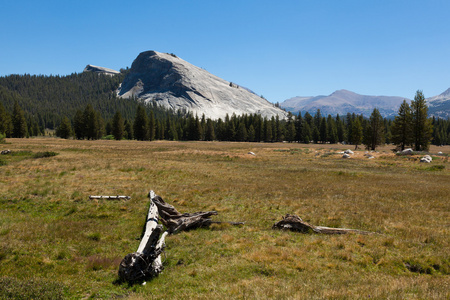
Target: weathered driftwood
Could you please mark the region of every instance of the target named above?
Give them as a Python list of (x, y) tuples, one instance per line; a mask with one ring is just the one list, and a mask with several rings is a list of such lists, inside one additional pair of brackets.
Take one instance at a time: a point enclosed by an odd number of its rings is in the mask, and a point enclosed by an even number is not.
[[(150, 196), (152, 202), (158, 207), (158, 211), (161, 218), (161, 221), (168, 230), (170, 234), (176, 233), (180, 231), (185, 231), (201, 227), (207, 227), (214, 223), (227, 223), (233, 225), (241, 225), (245, 223), (241, 222), (229, 222), (213, 221), (209, 218), (213, 215), (219, 214), (215, 211), (188, 213), (182, 214), (175, 209), (175, 207), (167, 203), (159, 196), (155, 195), (154, 197)], [(153, 190), (149, 193), (152, 194)]]
[(161, 236), (163, 229), (162, 225), (158, 225), (158, 210), (155, 204), (151, 201), (146, 223), (144, 235), (137, 250), (137, 252), (126, 255), (120, 264), (119, 269), (119, 278), (123, 281), (131, 283), (144, 280), (144, 279), (156, 276), (163, 270), (161, 259), (161, 254), (165, 246), (164, 241), (168, 233), (164, 232)]
[(299, 216), (287, 214), (282, 220), (274, 224), (272, 228), (274, 229), (278, 229), (295, 231), (305, 233), (310, 233), (333, 234), (344, 234), (351, 233), (366, 234), (370, 234), (370, 232), (363, 231), (354, 229), (340, 228), (335, 228), (320, 226), (316, 226), (303, 221)]
[(129, 196), (119, 196), (121, 195), (113, 196), (105, 196), (101, 195), (99, 196), (91, 195), (90, 194), (89, 199), (123, 199), (128, 200), (132, 198)]

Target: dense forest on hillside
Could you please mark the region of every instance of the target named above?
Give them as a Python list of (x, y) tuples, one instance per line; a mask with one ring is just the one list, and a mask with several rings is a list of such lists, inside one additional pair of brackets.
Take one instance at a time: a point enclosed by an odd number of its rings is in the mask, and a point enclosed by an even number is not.
[[(344, 143), (356, 145), (365, 144), (367, 149), (374, 149), (382, 143), (392, 143), (404, 145), (415, 145), (412, 136), (404, 142), (399, 142), (399, 120), (383, 119), (376, 108), (370, 117), (348, 113), (344, 116), (323, 116), (319, 109), (313, 116), (307, 112), (297, 116), (290, 114), (286, 121), (275, 118), (267, 119), (257, 115), (227, 116), (223, 119), (215, 120), (207, 119), (203, 116), (195, 116), (181, 112), (168, 111), (153, 104), (144, 104), (135, 99), (123, 99), (116, 97), (115, 91), (124, 79), (126, 71), (122, 71), (120, 75), (112, 76), (88, 72), (63, 76), (12, 75), (0, 78), (0, 133), (9, 137), (18, 137), (44, 135), (46, 129), (56, 129), (57, 135), (65, 138), (90, 139), (110, 138), (148, 140), (162, 139), (173, 140), (207, 140), (269, 142)], [(424, 138), (437, 145), (445, 145), (450, 143), (450, 120), (427, 118), (426, 106), (422, 113), (425, 117)], [(411, 120), (408, 126), (414, 127)]]

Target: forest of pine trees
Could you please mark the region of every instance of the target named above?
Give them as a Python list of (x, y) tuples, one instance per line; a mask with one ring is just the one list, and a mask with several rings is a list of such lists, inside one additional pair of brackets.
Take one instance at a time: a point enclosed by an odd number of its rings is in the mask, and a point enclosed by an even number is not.
[(57, 76), (47, 76), (13, 75), (0, 78), (0, 134), (7, 137), (24, 137), (44, 135), (47, 130), (55, 130), (56, 135), (63, 138), (88, 139), (93, 140), (102, 138), (148, 140), (196, 140), (211, 141), (264, 142), (338, 143), (352, 144), (356, 147), (363, 145), (367, 149), (375, 150), (379, 145), (394, 143), (400, 149), (411, 146), (416, 150), (427, 150), (430, 143), (437, 145), (450, 145), (450, 120), (428, 118), (427, 106), (422, 92), (418, 91), (414, 100), (409, 105), (405, 100), (394, 120), (382, 118), (378, 110), (374, 109), (371, 115), (367, 117), (350, 113), (344, 116), (324, 116), (318, 109), (313, 116), (307, 112), (296, 115), (289, 113), (286, 120), (281, 120), (277, 117), (264, 118), (259, 115), (228, 115), (223, 119), (213, 120), (200, 116), (162, 109), (155, 104), (144, 104), (135, 99), (119, 99), (114, 93), (125, 75), (112, 76), (100, 75), (92, 73), (81, 73), (63, 77)]

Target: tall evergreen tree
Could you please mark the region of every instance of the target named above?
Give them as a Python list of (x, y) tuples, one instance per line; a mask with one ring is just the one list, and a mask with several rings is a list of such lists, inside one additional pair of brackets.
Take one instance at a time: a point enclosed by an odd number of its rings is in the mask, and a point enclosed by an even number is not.
[(58, 136), (64, 139), (66, 139), (70, 138), (71, 135), (72, 137), (72, 127), (69, 119), (65, 116), (64, 117), (61, 122), (57, 129), (56, 133), (57, 135)]
[(296, 138), (296, 129), (295, 122), (293, 118), (293, 116), (291, 112), (288, 112), (288, 117), (286, 125), (286, 140), (289, 142), (291, 142), (295, 140)]
[(13, 112), (12, 117), (12, 124), (13, 126), (12, 137), (17, 138), (21, 138), (26, 137), (28, 132), (27, 127), (27, 125), (23, 110), (22, 109), (19, 105), (17, 101), (15, 101), (14, 104)]
[(122, 140), (122, 139), (124, 136), (124, 121), (120, 112), (121, 111), (117, 111), (114, 116), (112, 122), (112, 134), (116, 140)]
[(327, 122), (324, 116), (323, 118), (321, 118), (320, 124), (319, 128), (320, 138), (319, 140), (323, 143), (326, 143), (328, 139), (328, 133)]
[(428, 119), (428, 109), (425, 98), (422, 91), (417, 91), (414, 99), (411, 103), (412, 118), (413, 126), (414, 148), (417, 151), (427, 151), (431, 140), (432, 130), (431, 120)]
[(97, 117), (96, 113), (91, 104), (87, 104), (87, 105), (83, 113), (83, 119), (84, 125), (85, 131), (84, 129), (85, 136), (88, 140), (92, 140), (97, 139), (98, 133), (98, 126)]
[(85, 126), (84, 122), (83, 113), (81, 110), (77, 110), (73, 119), (74, 125), (74, 132), (76, 139), (83, 139), (85, 136)]
[(366, 128), (366, 134), (364, 135), (364, 139), (366, 147), (371, 150), (375, 150), (377, 146), (382, 144), (385, 142), (384, 129), (384, 121), (378, 109), (375, 107), (370, 117), (369, 122)]
[(212, 141), (216, 139), (215, 134), (213, 121), (211, 119), (207, 119), (206, 123), (205, 138), (206, 141)]
[(407, 101), (404, 100), (401, 105), (399, 109), (398, 114), (395, 118), (391, 128), (391, 140), (394, 144), (399, 146), (402, 151), (404, 150), (406, 146), (412, 145), (413, 141), (414, 141), (413, 136), (413, 127), (411, 109)]
[(0, 101), (0, 134), (7, 135), (5, 136), (10, 136), (11, 132), (10, 133), (11, 121), (10, 117), (2, 103)]
[(359, 119), (360, 118), (356, 118), (353, 122), (352, 120), (351, 139), (351, 143), (355, 145), (355, 151), (361, 143), (363, 138), (363, 128)]
[(149, 134), (148, 125), (148, 118), (145, 109), (142, 105), (138, 105), (136, 112), (136, 114), (133, 126), (135, 139), (143, 141), (144, 140), (148, 140), (148, 132)]

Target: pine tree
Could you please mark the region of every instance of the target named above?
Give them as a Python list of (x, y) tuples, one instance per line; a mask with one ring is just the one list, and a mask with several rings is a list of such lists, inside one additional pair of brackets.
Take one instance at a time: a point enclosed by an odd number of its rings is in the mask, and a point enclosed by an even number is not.
[(11, 120), (9, 115), (1, 102), (0, 103), (0, 134), (4, 134), (2, 135), (8, 136), (11, 134), (10, 129), (11, 124)]
[(124, 123), (124, 127), (125, 133), (124, 131), (125, 137), (126, 139), (131, 140), (133, 139), (133, 131), (132, 127), (131, 122), (130, 122), (126, 119)]
[(401, 105), (399, 109), (398, 114), (395, 118), (391, 128), (391, 140), (394, 144), (399, 146), (402, 151), (404, 150), (406, 146), (412, 145), (413, 141), (413, 129), (411, 109), (409, 105), (405, 99)]
[(74, 131), (76, 139), (83, 139), (85, 136), (85, 127), (84, 122), (83, 113), (81, 110), (77, 110), (73, 119), (74, 125)]
[(85, 131), (84, 129), (85, 137), (89, 140), (93, 140), (98, 138), (98, 128), (97, 115), (93, 108), (91, 104), (87, 104), (87, 105), (83, 113), (83, 120)]
[(207, 119), (206, 123), (205, 138), (206, 141), (212, 141), (216, 139), (215, 134), (213, 121), (211, 119)]
[(145, 141), (143, 140), (148, 140), (148, 132), (149, 134), (148, 125), (148, 118), (144, 107), (140, 105), (138, 105), (134, 122), (133, 126), (134, 132), (134, 137), (138, 140)]
[(360, 121), (359, 118), (357, 118), (352, 122), (351, 137), (351, 143), (355, 145), (355, 150), (357, 149), (359, 144), (361, 144), (363, 137), (363, 129)]
[(384, 129), (384, 121), (381, 115), (378, 110), (379, 109), (374, 108), (369, 120), (368, 126), (366, 128), (366, 133), (364, 136), (364, 143), (369, 150), (375, 150), (377, 146), (382, 144), (385, 142)]
[(327, 122), (324, 116), (323, 118), (321, 118), (319, 129), (320, 136), (319, 140), (323, 143), (326, 143), (328, 139), (328, 135)]
[(428, 118), (428, 109), (425, 98), (422, 91), (417, 91), (414, 99), (411, 103), (413, 130), (414, 146), (414, 150), (419, 151), (428, 151), (431, 139), (432, 131), (432, 127), (431, 122)]
[(149, 118), (149, 140), (151, 141), (155, 140), (156, 136), (156, 125), (154, 112), (153, 109), (150, 113)]
[(112, 122), (112, 134), (116, 140), (122, 140), (122, 139), (124, 136), (124, 121), (120, 112), (121, 111), (117, 111), (114, 116)]
[(71, 124), (69, 120), (65, 115), (56, 131), (57, 136), (62, 137), (60, 138), (66, 139), (70, 138), (71, 135), (72, 137), (72, 128)]
[(15, 101), (13, 110), (12, 119), (13, 130), (12, 133), (12, 137), (17, 138), (21, 138), (26, 137), (28, 133), (26, 120), (23, 112), (17, 101)]
[(238, 126), (238, 129), (236, 133), (236, 141), (243, 142), (247, 141), (248, 135), (244, 122), (241, 121)]
[(296, 132), (295, 121), (293, 120), (293, 116), (291, 112), (289, 112), (286, 126), (286, 140), (289, 142), (291, 142), (295, 140), (296, 138)]

